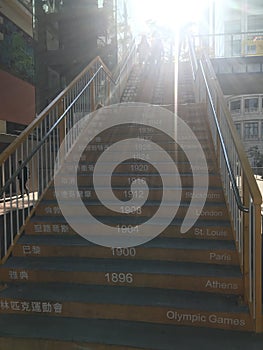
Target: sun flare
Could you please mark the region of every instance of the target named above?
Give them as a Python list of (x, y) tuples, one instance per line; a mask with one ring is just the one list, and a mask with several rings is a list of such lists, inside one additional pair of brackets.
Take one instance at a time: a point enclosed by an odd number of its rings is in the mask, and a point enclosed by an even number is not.
[(185, 1), (167, 0), (158, 1), (156, 0), (132, 0), (132, 10), (134, 14), (135, 25), (136, 25), (138, 31), (147, 31), (147, 24), (150, 20), (154, 22), (161, 26), (175, 30), (182, 26), (186, 23), (193, 22), (198, 22), (202, 16), (205, 10), (208, 6), (210, 0), (198, 0), (200, 1), (192, 0)]

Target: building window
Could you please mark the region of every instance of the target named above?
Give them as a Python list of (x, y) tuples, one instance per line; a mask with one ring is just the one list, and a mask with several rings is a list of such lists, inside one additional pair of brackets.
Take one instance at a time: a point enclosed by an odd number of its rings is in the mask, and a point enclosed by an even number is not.
[(262, 0), (249, 0), (247, 5), (249, 10), (252, 11), (256, 9), (254, 8), (256, 8), (260, 9), (262, 5)]
[(231, 101), (230, 104), (230, 110), (232, 114), (240, 114), (241, 110), (241, 100), (234, 100), (236, 101)]
[(240, 56), (241, 52), (241, 41), (240, 39), (236, 39), (234, 35), (229, 34), (226, 40), (225, 41), (225, 56), (228, 57), (236, 56)]
[(225, 21), (224, 25), (225, 27), (225, 33), (228, 33), (225, 37), (225, 55), (230, 57), (235, 56), (240, 56), (241, 52), (241, 36), (233, 33), (240, 33), (241, 31), (241, 24), (240, 20), (234, 20), (230, 21)]
[(245, 109), (245, 113), (249, 113), (258, 112), (258, 98), (248, 98), (250, 99), (245, 99), (244, 104)]
[(225, 33), (240, 33), (241, 31), (241, 21), (239, 20), (233, 20), (231, 21), (225, 21)]
[(244, 63), (236, 62), (233, 66), (233, 72), (236, 73), (245, 73), (246, 71), (246, 65)]
[(244, 139), (247, 140), (254, 140), (258, 139), (259, 135), (258, 124), (258, 122), (248, 122), (244, 124)]
[(261, 64), (259, 63), (248, 63), (247, 66), (247, 72), (250, 73), (261, 72)]
[(256, 45), (254, 41), (253, 44), (250, 40), (248, 44), (247, 42), (244, 47), (245, 48), (244, 53), (247, 55), (255, 55), (257, 51), (256, 49)]
[(240, 137), (242, 137), (241, 124), (242, 123), (235, 123), (235, 126), (238, 133)]
[(248, 16), (248, 22), (247, 26), (248, 31), (259, 31), (263, 30), (263, 15), (252, 15)]

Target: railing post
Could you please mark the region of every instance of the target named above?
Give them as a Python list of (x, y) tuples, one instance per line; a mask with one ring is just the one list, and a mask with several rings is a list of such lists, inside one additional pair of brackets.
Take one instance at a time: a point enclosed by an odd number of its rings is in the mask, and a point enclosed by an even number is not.
[[(60, 158), (60, 162), (63, 162), (63, 160), (65, 157), (65, 144), (64, 147), (61, 147), (66, 135), (66, 118), (63, 118), (59, 124), (59, 140), (60, 154), (59, 152)], [(58, 104), (58, 117), (60, 117), (64, 112), (64, 101), (65, 100), (61, 99)]]
[[(251, 285), (252, 281), (250, 281), (250, 257), (249, 250), (250, 252), (249, 231), (249, 214), (243, 214), (243, 251), (241, 252), (243, 261), (244, 291), (244, 298), (245, 302), (249, 304), (251, 310)], [(246, 179), (243, 176), (243, 200), (244, 206), (249, 207), (249, 193)]]
[(254, 225), (255, 233), (255, 255), (254, 259), (255, 265), (255, 284), (254, 282), (255, 288), (255, 331), (258, 333), (262, 332), (262, 240), (261, 231), (262, 227), (261, 222), (261, 205), (257, 204), (254, 208), (254, 215), (255, 221)]
[[(95, 84), (94, 80), (92, 80), (90, 90), (90, 102), (91, 112), (93, 112), (94, 111), (96, 106), (95, 105)], [(91, 68), (90, 72), (90, 76), (93, 76), (93, 71)]]
[(248, 180), (244, 179), (243, 188), (243, 197), (244, 205), (250, 208), (250, 212), (243, 215), (243, 225), (244, 237), (243, 258), (244, 294), (245, 302), (247, 302), (249, 306), (250, 312), (253, 318), (255, 332), (259, 333), (262, 332), (262, 259), (262, 248), (261, 225), (261, 205), (255, 204), (250, 205), (250, 200), (247, 181)]
[(107, 101), (110, 101), (111, 97), (111, 83), (110, 79), (107, 79)]
[[(216, 147), (216, 154), (218, 162), (219, 165), (220, 163), (220, 152), (221, 154), (220, 149), (221, 149), (220, 142), (220, 138), (218, 133), (217, 132)], [(216, 111), (218, 118), (219, 125), (221, 125), (221, 121), (220, 108), (219, 98), (217, 95), (216, 100)]]

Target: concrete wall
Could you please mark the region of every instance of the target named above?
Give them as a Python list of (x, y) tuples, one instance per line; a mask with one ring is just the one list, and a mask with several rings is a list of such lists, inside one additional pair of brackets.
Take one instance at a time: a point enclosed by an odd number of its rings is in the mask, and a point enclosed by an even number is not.
[(3, 120), (22, 124), (27, 125), (34, 119), (35, 115), (35, 90), (34, 86), (20, 79), (15, 77), (8, 73), (4, 71), (0, 70), (0, 120)]

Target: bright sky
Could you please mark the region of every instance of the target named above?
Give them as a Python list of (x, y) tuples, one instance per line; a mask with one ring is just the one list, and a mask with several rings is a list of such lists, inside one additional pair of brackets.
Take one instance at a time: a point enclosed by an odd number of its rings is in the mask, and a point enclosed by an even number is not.
[(142, 0), (132, 0), (131, 3), (132, 11), (134, 19), (138, 32), (142, 32), (147, 31), (146, 21), (150, 19), (157, 22), (158, 24), (167, 26), (173, 29), (177, 29), (181, 24), (189, 22), (197, 22), (200, 18), (204, 10), (204, 8), (208, 6), (209, 0)]

